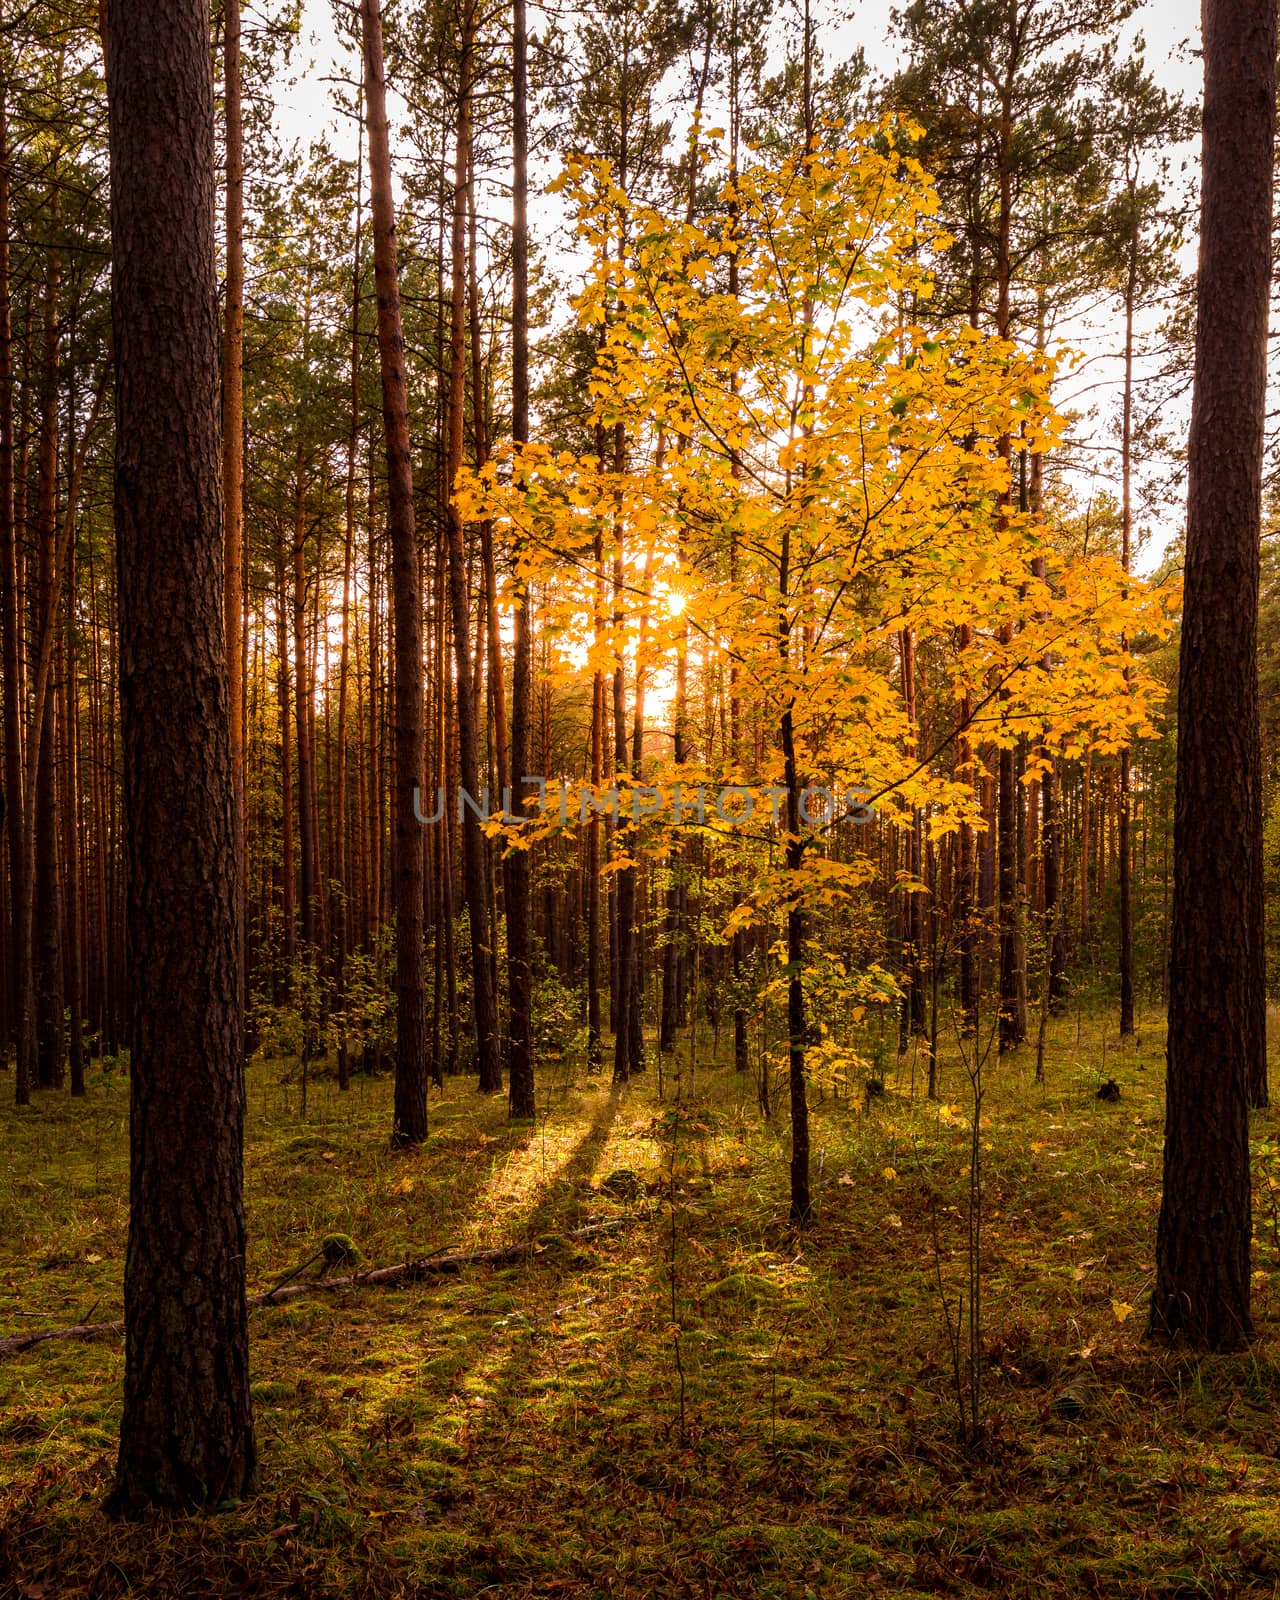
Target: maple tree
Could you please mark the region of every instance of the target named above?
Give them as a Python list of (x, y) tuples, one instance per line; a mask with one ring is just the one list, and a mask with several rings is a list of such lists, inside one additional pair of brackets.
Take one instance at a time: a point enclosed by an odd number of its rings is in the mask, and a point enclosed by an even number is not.
[[(918, 130), (904, 121), (862, 125), (841, 146), (749, 165), (720, 187), (718, 207), (693, 221), (629, 199), (604, 161), (570, 161), (558, 183), (571, 195), (594, 262), (575, 305), (581, 323), (602, 332), (590, 387), (598, 426), (626, 429), (631, 447), (626, 465), (530, 446), (459, 480), (458, 504), (469, 519), (498, 519), (521, 553), (521, 581), (536, 581), (601, 537), (608, 558), (625, 569), (624, 604), (598, 646), (580, 593), (561, 603), (561, 636), (651, 674), (689, 628), (736, 668), (741, 692), (767, 712), (774, 738), (759, 771), (664, 761), (649, 775), (655, 784), (767, 784), (779, 800), (765, 824), (740, 812), (699, 822), (714, 834), (747, 833), (767, 849), (725, 930), (782, 917), (792, 1135), (791, 1215), (808, 1220), (805, 967), (822, 940), (812, 921), (876, 875), (870, 855), (843, 858), (828, 847), (840, 806), (831, 798), (857, 791), (893, 809), (926, 809), (933, 840), (978, 819), (971, 786), (940, 749), (918, 756), (904, 697), (884, 665), (901, 637), (941, 642), (951, 695), (1001, 748), (1032, 735), (1040, 748), (1115, 751), (1149, 724), (1155, 682), (1133, 671), (1124, 637), (1162, 627), (1167, 597), (1132, 582), (1108, 554), (1066, 562), (1053, 552), (1044, 522), (1010, 507), (1012, 459), (1051, 446), (1062, 427), (1049, 402), (1050, 360), (965, 325), (930, 329), (922, 319), (932, 291), (930, 264), (947, 242), (934, 189), (910, 149)], [(635, 828), (611, 869), (628, 871)], [(666, 594), (668, 622), (655, 621), (655, 598)], [(958, 719), (946, 744), (969, 731)], [(634, 821), (652, 804), (633, 800)]]

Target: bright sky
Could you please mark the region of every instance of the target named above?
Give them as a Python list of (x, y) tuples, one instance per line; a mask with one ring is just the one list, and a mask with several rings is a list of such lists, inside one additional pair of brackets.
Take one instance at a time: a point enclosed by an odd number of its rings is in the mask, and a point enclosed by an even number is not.
[[(275, 125), (282, 142), (304, 144), (324, 127), (337, 154), (355, 158), (355, 127), (349, 118), (337, 116), (332, 109), (333, 77), (355, 78), (359, 70), (358, 58), (334, 36), (329, 0), (303, 0), (302, 37), (288, 81), (275, 89)], [(1103, 305), (1060, 331), (1085, 358), (1081, 368), (1061, 382), (1057, 403), (1090, 412), (1078, 430), (1103, 473), (1118, 485), (1118, 461), (1113, 474), (1107, 470), (1115, 443), (1115, 416), (1120, 378), (1119, 321), (1115, 308)], [(1124, 32), (1124, 47), (1130, 49), (1141, 36), (1149, 69), (1165, 87), (1195, 101), (1202, 86), (1198, 54), (1200, 23), (1198, 0), (1146, 0)], [(861, 46), (874, 74), (888, 76), (901, 64), (890, 26), (891, 0), (863, 0), (849, 21), (823, 26), (821, 0), (814, 0), (819, 42), (829, 62)], [(1138, 566), (1148, 570), (1157, 565), (1170, 539), (1177, 535), (1181, 518), (1180, 493), (1173, 493), (1156, 517)], [(534, 245), (553, 258), (565, 259), (565, 242), (558, 236), (563, 215), (554, 199), (530, 204)], [(1184, 438), (1189, 414), (1189, 400), (1162, 420), (1173, 438)], [(389, 95), (394, 163), (397, 117), (404, 109), (391, 83)], [(1075, 491), (1083, 502), (1095, 487), (1081, 477)], [(530, 29), (536, 34), (540, 20), (535, 6), (530, 6)], [(1194, 243), (1187, 244), (1185, 266), (1193, 265)], [(1190, 164), (1196, 152), (1189, 147), (1181, 156)], [(535, 185), (551, 175), (533, 171)], [(1168, 478), (1167, 470), (1156, 465), (1154, 476)], [(1152, 330), (1139, 328), (1139, 340)], [(504, 203), (495, 196), (495, 210)]]

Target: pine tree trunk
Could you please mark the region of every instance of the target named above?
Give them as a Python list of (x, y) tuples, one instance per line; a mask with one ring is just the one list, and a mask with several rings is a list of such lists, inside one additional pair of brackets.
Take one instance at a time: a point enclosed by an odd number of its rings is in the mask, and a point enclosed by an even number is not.
[[(34, 835), (33, 957), (35, 968), (36, 1048), (36, 1083), (44, 1089), (63, 1085), (65, 1047), (58, 792), (56, 779), (57, 695), (48, 691), (36, 713), (31, 736), (37, 759), (33, 814), (25, 819)], [(57, 622), (53, 601), (58, 569), (57, 463), (58, 445), (58, 355), (60, 340), (57, 305), (61, 279), (56, 255), (48, 263), (45, 291), (41, 412), (38, 460), (36, 533), (38, 554), (37, 650), (57, 655), (54, 640)]]
[(1188, 509), (1179, 704), (1164, 1168), (1150, 1328), (1160, 1338), (1180, 1336), (1197, 1349), (1237, 1349), (1251, 1336), (1249, 1101), (1265, 1089), (1265, 1010), (1261, 784), (1256, 640), (1271, 237), (1277, 17), (1273, 0), (1206, 0), (1204, 15), (1205, 78), (1195, 380), (1189, 447)]
[[(645, 982), (644, 951), (641, 930), (645, 905), (645, 880), (638, 865), (630, 870), (633, 876), (630, 996), (628, 1007), (628, 1076), (636, 1076), (645, 1070), (643, 1034), (643, 1006)], [(652, 573), (652, 552), (646, 558), (641, 584), (644, 597), (636, 649), (630, 770), (634, 784), (639, 785), (641, 780), (645, 723), (646, 660)], [(636, 844), (638, 849), (639, 840), (637, 827)]]
[[(1134, 1003), (1131, 876), (1130, 866), (1131, 794), (1130, 752), (1127, 746), (1120, 755), (1120, 786), (1118, 799), (1120, 1032), (1123, 1037), (1134, 1034)], [(1122, 405), (1122, 563), (1126, 576), (1130, 573), (1132, 544), (1131, 466), (1132, 456), (1133, 326), (1138, 257), (1137, 210), (1132, 217), (1125, 299), (1124, 373)], [(1129, 673), (1126, 666), (1125, 677), (1127, 685)], [(1133, 201), (1133, 187), (1131, 183), (1130, 196)]]
[(343, 568), (339, 668), (336, 770), (334, 782), (334, 873), (337, 891), (337, 912), (334, 929), (336, 971), (339, 1001), (345, 992), (346, 968), (351, 942), (351, 853), (348, 836), (348, 804), (351, 599), (355, 537), (355, 497), (356, 463), (360, 426), (360, 309), (364, 132), (362, 84), (359, 91), (359, 117), (356, 180), (356, 208), (352, 266), (351, 331), (349, 366), (350, 415), (345, 468)]
[(1043, 822), (1042, 826), (1043, 876), (1043, 914), (1048, 960), (1048, 998), (1051, 1010), (1058, 1010), (1067, 998), (1065, 934), (1062, 927), (1061, 900), (1063, 833), (1061, 822), (1060, 782), (1056, 767), (1051, 767), (1042, 778)]
[[(923, 948), (923, 900), (919, 892), (903, 895), (904, 965), (908, 986), (904, 1004), (908, 1032), (918, 1038), (926, 1032), (926, 996), (922, 958)], [(910, 629), (902, 629), (899, 636), (902, 691), (910, 736), (906, 754), (909, 761), (916, 761), (918, 752), (917, 723), (915, 639)], [(907, 838), (906, 867), (913, 881), (919, 884), (922, 869), (921, 818), (919, 808), (913, 808)]]
[(112, 267), (123, 775), (127, 825), (128, 954), (131, 977), (131, 1157), (129, 1234), (125, 1270), (125, 1382), (114, 1511), (134, 1514), (149, 1506), (214, 1507), (252, 1490), (256, 1461), (249, 1390), (242, 1157), (244, 1105), (243, 1016), (223, 585), (218, 327), (214, 229), (214, 131), (207, 9), (201, 1), (109, 0)]
[(427, 1136), (427, 1082), (423, 915), (424, 832), (415, 814), (415, 794), (423, 776), (423, 678), (420, 568), (415, 521), (403, 336), (401, 324), (381, 22), (379, 0), (362, 0), (361, 7), (372, 224), (389, 505), (387, 526), (391, 549), (393, 589), (396, 771), (395, 818), (395, 881), (397, 1040), (393, 1142), (399, 1145), (419, 1145)]
[[(633, 990), (633, 934), (635, 915), (635, 867), (626, 865), (615, 874), (615, 991), (613, 1009), (614, 1043), (614, 1083), (625, 1083), (629, 1079), (631, 1067), (630, 1041), (631, 1037), (630, 1014)], [(619, 789), (628, 764), (625, 712), (625, 667), (621, 649), (622, 618), (621, 601), (625, 576), (624, 558), (620, 546), (614, 560), (613, 579), (614, 603), (613, 621), (618, 656), (611, 682), (614, 743), (614, 769)], [(627, 822), (629, 814), (629, 797), (620, 798), (620, 821), (615, 834), (616, 849), (623, 857), (630, 857), (633, 841)], [(625, 459), (625, 437), (621, 424), (615, 431), (615, 472), (622, 473)]]
[[(593, 806), (588, 819), (586, 884), (587, 916), (587, 990), (588, 1072), (601, 1071), (603, 1064), (601, 1033), (600, 989), (602, 957), (601, 894), (601, 820), (598, 812)], [(591, 769), (590, 778), (593, 792), (598, 792), (603, 782), (605, 689), (603, 673), (597, 668), (592, 678)], [(598, 658), (603, 630), (603, 552), (602, 535), (597, 525), (593, 553), (593, 645)]]
[(296, 868), (294, 838), (293, 764), (290, 654), (288, 637), (283, 530), (278, 524), (275, 551), (275, 587), (277, 655), (277, 681), (280, 729), (279, 748), (281, 804), (281, 907), (283, 934), (281, 951), (287, 984), (296, 956)]
[[(450, 397), (446, 483), (450, 491), (456, 474), (462, 464), (467, 352), (466, 325), (466, 181), (471, 149), (471, 105), (475, 17), (473, 4), (468, 0), (461, 18), (460, 77), (456, 124), (451, 272)], [(492, 979), (485, 837), (474, 809), (468, 805), (463, 825), (463, 868), (472, 957), (473, 1014), (480, 1091), (494, 1094), (502, 1088)], [(447, 515), (449, 593), (454, 639), (460, 783), (464, 792), (480, 804), (478, 710), (473, 679), (464, 531), (460, 514), (450, 497)]]
[[(229, 684), (229, 726), (234, 793), (238, 915), (240, 919), (242, 960), (247, 908), (246, 809), (243, 656), (245, 633), (242, 624), (244, 425), (243, 396), (244, 262), (244, 168), (241, 67), (241, 0), (224, 0), (225, 235), (226, 262), (222, 354), (222, 474), (224, 509), (224, 613)], [(245, 993), (245, 976), (242, 972), (241, 987)]]
[(1087, 943), (1091, 934), (1091, 907), (1090, 884), (1092, 837), (1092, 781), (1093, 753), (1091, 749), (1087, 753), (1081, 774), (1079, 874), (1080, 892), (1080, 938), (1082, 943)]
[[(1021, 793), (1017, 783), (1014, 749), (1001, 747), (998, 753), (997, 889), (999, 918), (1000, 982), (999, 1049), (1003, 1051), (1018, 1046), (1026, 1037), (1025, 980), (1025, 946), (1019, 932), (1019, 905), (1018, 840)], [(996, 331), (999, 338), (1009, 339), (1012, 331), (1011, 308), (1013, 175), (1012, 164), (1013, 113), (1010, 88), (1003, 88), (997, 127), (999, 200), (996, 249), (997, 302)], [(1011, 441), (1007, 433), (999, 441), (999, 454), (1011, 470)], [(1001, 629), (1001, 643), (1011, 643), (1011, 624)]]
[[(316, 942), (316, 843), (314, 821), (314, 777), (313, 746), (309, 714), (312, 704), (306, 635), (306, 468), (304, 448), (300, 437), (296, 446), (293, 529), (291, 546), (292, 568), (292, 637), (295, 687), (300, 864), (299, 907), (303, 958), (309, 960), (314, 954)], [(307, 339), (304, 333), (304, 366)], [(309, 293), (307, 319), (309, 323)]]
[(9, 241), (10, 203), (7, 83), (0, 75), (0, 628), (3, 634), (0, 668), (3, 674), (5, 823), (10, 875), (10, 953), (16, 1053), (15, 1094), (18, 1104), (28, 1103), (34, 1070), (34, 1017), (33, 970), (29, 951), (30, 881), (26, 866), (23, 790), (22, 700), (20, 682), (19, 594), (14, 472), (14, 389), (11, 282)]
[(85, 1095), (82, 969), (82, 910), (80, 892), (80, 841), (79, 802), (80, 770), (78, 744), (78, 700), (75, 647), (75, 584), (74, 545), (67, 550), (67, 615), (63, 653), (63, 691), (61, 720), (63, 753), (60, 769), (64, 776), (61, 800), (63, 831), (65, 934), (65, 992), (68, 1029), (68, 1061), (71, 1095), (78, 1098)]
[[(528, 258), (527, 177), (528, 116), (527, 107), (527, 45), (525, 0), (513, 0), (513, 54), (512, 413), (513, 440), (517, 451), (529, 441)], [(508, 857), (505, 882), (508, 950), (510, 1112), (513, 1118), (532, 1118), (536, 1111), (532, 1030), (531, 913), (530, 855), (524, 850), (516, 850)], [(529, 763), (532, 703), (532, 616), (528, 586), (521, 583), (516, 592), (513, 631), (511, 766), (513, 785), (517, 794)]]
[[(970, 1033), (976, 1026), (979, 1005), (977, 948), (974, 909), (976, 870), (974, 829), (963, 821), (959, 831), (955, 894), (952, 914), (959, 951), (959, 991), (960, 1025), (963, 1032)], [(957, 741), (957, 777), (972, 784), (974, 780), (973, 745), (970, 730), (973, 713), (972, 697), (967, 689), (960, 703), (961, 733)], [(961, 655), (972, 645), (972, 628), (966, 624), (959, 629), (959, 648)]]

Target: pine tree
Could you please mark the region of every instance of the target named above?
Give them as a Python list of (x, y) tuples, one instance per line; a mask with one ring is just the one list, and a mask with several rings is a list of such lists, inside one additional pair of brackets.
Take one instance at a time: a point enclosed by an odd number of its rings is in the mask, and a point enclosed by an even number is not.
[(180, 5), (112, 0), (107, 6), (116, 399), (115, 509), (119, 552), (122, 723), (128, 866), (128, 949), (132, 980), (130, 1225), (125, 1274), (125, 1381), (117, 1480), (108, 1508), (133, 1515), (150, 1506), (212, 1507), (250, 1492), (257, 1471), (249, 1387), (242, 1159), (244, 1094), (234, 807), (224, 626), (217, 304), (214, 239), (214, 138), (208, 14), (201, 0)]

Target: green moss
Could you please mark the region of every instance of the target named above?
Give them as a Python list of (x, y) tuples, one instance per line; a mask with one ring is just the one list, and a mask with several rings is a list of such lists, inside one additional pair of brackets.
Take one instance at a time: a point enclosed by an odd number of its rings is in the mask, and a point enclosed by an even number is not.
[[(49, 1345), (0, 1365), (0, 1484), (15, 1591), (235, 1594), (246, 1579), (334, 1600), (397, 1596), (705, 1594), (747, 1600), (884, 1593), (1079, 1600), (1101, 1593), (1271, 1595), (1279, 1574), (1280, 1522), (1271, 1491), (1279, 1361), (1267, 1335), (1280, 1309), (1280, 1247), (1260, 1217), (1257, 1310), (1262, 1336), (1253, 1355), (1191, 1362), (1149, 1349), (1111, 1303), (1141, 1304), (1158, 1199), (1161, 1038), (1145, 1027), (1140, 1062), (1107, 1056), (1125, 1099), (1102, 1114), (1088, 1093), (1101, 1019), (1052, 1020), (1044, 1091), (1018, 1056), (990, 1075), (984, 1137), (987, 1262), (985, 1401), (998, 1425), (987, 1455), (961, 1453), (935, 1276), (953, 1301), (967, 1285), (964, 1251), (968, 1137), (957, 1051), (942, 1052), (942, 1106), (912, 1098), (909, 1060), (867, 1117), (845, 1099), (812, 1104), (819, 1222), (801, 1233), (787, 1227), (785, 1127), (761, 1123), (732, 1065), (702, 1062), (696, 1103), (657, 1102), (655, 1074), (623, 1091), (561, 1071), (538, 1085), (549, 1114), (534, 1133), (509, 1130), (504, 1106), (451, 1079), (437, 1106), (430, 1155), (389, 1156), (390, 1080), (363, 1081), (346, 1097), (318, 1078), (303, 1123), (272, 1067), (251, 1067), (246, 1152), (251, 1289), (267, 1287), (328, 1238), (343, 1238), (379, 1262), (538, 1237), (546, 1248), (511, 1265), (395, 1289), (341, 1290), (254, 1311), (251, 1327), (263, 1484), (257, 1497), (219, 1518), (106, 1525), (97, 1509), (110, 1476), (124, 1365), (121, 1341)], [(6, 1163), (0, 1178), (0, 1326), (17, 1329), (119, 1313), (127, 1214), (127, 1083), (111, 1083), (79, 1105), (48, 1096), (31, 1116), (0, 1104)], [(672, 1325), (672, 1234), (664, 1186), (679, 1125), (674, 1287), (685, 1392), (683, 1437)], [(1048, 1402), (1075, 1382), (1088, 1383), (1090, 1416), (1056, 1416)], [(650, 1196), (599, 1194), (593, 1178), (634, 1173)], [(608, 1215), (627, 1219), (621, 1234), (573, 1242), (573, 1228)], [(1280, 1112), (1261, 1112), (1256, 1138), (1275, 1144)]]
[(747, 1272), (735, 1272), (709, 1286), (703, 1293), (703, 1303), (711, 1309), (735, 1304), (755, 1307), (776, 1303), (785, 1296), (780, 1284), (760, 1275)]
[(422, 1382), (446, 1386), (450, 1385), (467, 1370), (469, 1363), (466, 1356), (451, 1352), (437, 1356), (423, 1363), (421, 1370)]
[(346, 1233), (329, 1233), (320, 1240), (319, 1250), (323, 1257), (326, 1269), (333, 1271), (340, 1269), (355, 1270), (367, 1260), (353, 1239)]
[(251, 1386), (251, 1398), (258, 1403), (269, 1404), (293, 1399), (296, 1394), (296, 1386), (287, 1382), (275, 1380), (254, 1382)]

